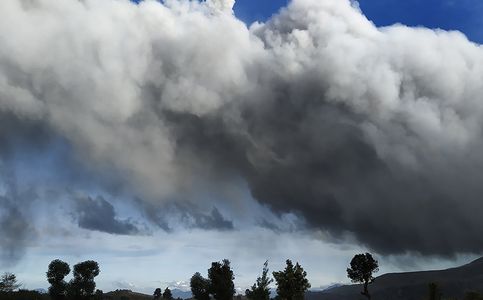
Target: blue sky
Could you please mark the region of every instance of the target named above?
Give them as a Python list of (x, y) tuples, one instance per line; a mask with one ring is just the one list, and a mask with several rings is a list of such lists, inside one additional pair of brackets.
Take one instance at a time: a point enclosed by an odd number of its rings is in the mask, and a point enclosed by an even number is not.
[[(449, 30), (459, 30), (466, 34), (471, 41), (483, 43), (483, 1), (479, 0), (407, 0), (403, 1), (397, 0), (360, 0), (359, 3), (364, 14), (378, 26), (386, 26), (396, 23), (400, 23), (411, 26), (422, 26), (432, 28), (439, 28)], [(249, 23), (258, 20), (264, 20), (269, 17), (288, 2), (287, 0), (237, 0), (235, 7), (235, 13), (241, 19)]]

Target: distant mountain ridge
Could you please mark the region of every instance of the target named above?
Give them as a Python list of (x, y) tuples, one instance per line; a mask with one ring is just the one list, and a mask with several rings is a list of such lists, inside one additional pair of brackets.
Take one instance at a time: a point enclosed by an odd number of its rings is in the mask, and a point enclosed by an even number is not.
[[(383, 300), (420, 300), (427, 296), (428, 292), (428, 284), (434, 282), (438, 284), (445, 298), (455, 298), (462, 299), (465, 293), (469, 291), (483, 291), (483, 258), (480, 258), (468, 264), (459, 267), (442, 270), (396, 273), (385, 274), (377, 277), (374, 283), (370, 285), (370, 291), (374, 299)], [(306, 300), (365, 300), (366, 298), (359, 294), (362, 289), (361, 285), (346, 285), (319, 292), (308, 292), (306, 295)]]
[(172, 289), (172, 294), (175, 299), (178, 298), (185, 299), (189, 299), (193, 297), (191, 291), (185, 291), (178, 289)]
[[(130, 290), (115, 290), (117, 291), (112, 291), (105, 294), (105, 299), (110, 300), (144, 300), (153, 299), (152, 295), (145, 294), (134, 292)], [(192, 298), (192, 293), (189, 291), (185, 291), (178, 289), (172, 289), (171, 291), (174, 299), (180, 298), (183, 299), (188, 299)]]
[(117, 291), (112, 291), (107, 293), (104, 295), (104, 299), (109, 300), (152, 300), (153, 296), (135, 292), (133, 292), (129, 290), (115, 290)]

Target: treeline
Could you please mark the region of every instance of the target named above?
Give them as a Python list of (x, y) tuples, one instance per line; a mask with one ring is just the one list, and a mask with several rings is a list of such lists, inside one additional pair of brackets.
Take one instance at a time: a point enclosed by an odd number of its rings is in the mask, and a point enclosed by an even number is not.
[(103, 292), (100, 290), (95, 290), (96, 286), (94, 279), (100, 272), (99, 266), (97, 262), (90, 260), (76, 264), (73, 269), (73, 277), (68, 283), (64, 279), (71, 271), (69, 266), (66, 262), (56, 259), (49, 264), (47, 274), (47, 280), (50, 284), (48, 291), (52, 300), (62, 300), (66, 299), (75, 300), (86, 300), (90, 299), (99, 300), (103, 300)]
[[(197, 300), (209, 300), (212, 298), (216, 300), (232, 300), (235, 294), (234, 277), (230, 264), (230, 261), (226, 259), (220, 262), (213, 262), (211, 266), (208, 270), (207, 279), (198, 272), (191, 277), (190, 284), (192, 295)], [(291, 260), (287, 260), (285, 269), (277, 272), (272, 272), (277, 288), (277, 294), (276, 299), (293, 300), (303, 300), (305, 293), (311, 286), (309, 282), (306, 278), (307, 274), (298, 262), (294, 265)], [(274, 280), (269, 277), (268, 261), (266, 261), (263, 267), (261, 275), (251, 287), (245, 291), (245, 296), (251, 300), (270, 300), (270, 290), (269, 286)]]
[[(57, 259), (49, 263), (46, 275), (49, 285), (48, 294), (20, 289), (21, 285), (17, 280), (15, 274), (7, 272), (0, 277), (0, 300), (107, 300), (112, 297), (105, 296), (102, 290), (96, 289), (95, 277), (99, 276), (100, 270), (97, 262), (90, 260), (78, 263), (73, 268), (73, 278), (67, 282), (64, 278), (71, 273), (70, 266), (64, 261)], [(260, 275), (252, 286), (245, 291), (245, 297), (250, 300), (304, 300), (306, 292), (311, 286), (307, 278), (307, 273), (298, 262), (294, 263), (290, 260), (286, 260), (286, 265), (284, 269), (270, 273), (267, 260), (264, 264)], [(212, 262), (211, 266), (207, 271), (207, 277), (196, 271), (190, 280), (190, 287), (194, 300), (233, 300), (236, 293), (234, 282), (235, 276), (228, 259), (218, 262)], [(360, 294), (364, 296), (369, 300), (372, 298), (369, 287), (375, 280), (374, 274), (379, 271), (379, 264), (370, 253), (363, 253), (354, 256), (347, 269), (347, 276), (352, 282), (361, 284)], [(428, 295), (422, 300), (458, 300), (443, 297), (443, 294), (437, 283), (429, 283), (428, 288)], [(168, 287), (163, 290), (157, 287), (152, 295), (152, 300), (181, 300), (173, 298), (172, 292)], [(462, 300), (483, 300), (483, 296), (477, 292), (468, 292)], [(276, 286), (276, 296), (271, 299), (270, 286), (274, 282)], [(122, 300), (129, 300), (129, 297), (122, 296)], [(236, 297), (241, 299), (241, 294)]]
[(37, 291), (31, 291), (20, 289), (21, 285), (14, 274), (7, 272), (2, 275), (0, 279), (0, 300), (48, 300), (100, 300), (104, 299), (103, 292), (99, 290), (95, 290), (96, 285), (94, 279), (100, 272), (99, 266), (97, 262), (90, 260), (76, 264), (73, 269), (73, 277), (68, 283), (64, 279), (71, 271), (70, 267), (67, 263), (57, 259), (50, 263), (46, 275), (50, 286), (48, 290), (48, 294), (44, 294)]

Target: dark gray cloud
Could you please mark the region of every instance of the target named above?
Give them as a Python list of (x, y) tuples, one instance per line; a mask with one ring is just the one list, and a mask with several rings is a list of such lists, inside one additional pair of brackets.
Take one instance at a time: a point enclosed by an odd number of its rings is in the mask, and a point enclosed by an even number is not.
[(18, 185), (18, 179), (12, 161), (18, 154), (19, 150), (23, 148), (21, 144), (35, 146), (39, 149), (43, 147), (47, 143), (45, 138), (47, 136), (41, 126), (36, 128), (35, 123), (24, 123), (14, 116), (7, 114), (1, 114), (0, 121), (0, 186), (2, 190), (0, 197), (0, 265), (8, 267), (14, 265), (22, 258), (25, 253), (27, 245), (35, 243), (36, 233), (30, 221), (32, 216), (30, 210), (30, 205), (38, 197), (33, 189), (21, 189)]
[(26, 250), (27, 245), (35, 243), (36, 233), (32, 224), (32, 216), (30, 211), (30, 207), (33, 201), (38, 198), (34, 190), (21, 190), (18, 186), (18, 180), (13, 167), (8, 162), (8, 158), (11, 154), (10, 143), (3, 143), (4, 152), (0, 156), (0, 183), (3, 189), (3, 195), (0, 196), (0, 265), (9, 267), (17, 263), (23, 256)]
[[(254, 198), (279, 213), (294, 212), (306, 219), (309, 229), (328, 231), (333, 236), (352, 234), (363, 244), (381, 253), (390, 254), (414, 251), (424, 254), (451, 255), (460, 251), (479, 253), (483, 248), (483, 242), (474, 238), (482, 226), (477, 216), (479, 197), (483, 191), (476, 183), (461, 176), (455, 183), (453, 172), (465, 170), (479, 174), (479, 166), (468, 166), (465, 161), (449, 161), (432, 169), (412, 168), (403, 164), (391, 164), (379, 156), (375, 145), (370, 143), (361, 128), (366, 119), (342, 105), (334, 105), (324, 100), (324, 90), (310, 91), (293, 95), (288, 83), (281, 82), (280, 90), (284, 90), (277, 99), (256, 107), (242, 107), (243, 122), (237, 130), (221, 118), (225, 112), (201, 117), (190, 115), (169, 116), (180, 153), (190, 152), (224, 172), (228, 169), (238, 170), (248, 182)], [(240, 135), (240, 128), (245, 129), (244, 135)]]
[(0, 265), (8, 267), (14, 265), (17, 261), (23, 257), (27, 245), (33, 241), (35, 235), (31, 224), (28, 222), (28, 218), (22, 208), (25, 208), (25, 206), (20, 205), (13, 199), (6, 197), (0, 196)]
[(190, 225), (193, 227), (198, 228), (206, 230), (233, 230), (234, 228), (233, 222), (225, 218), (215, 206), (209, 214), (205, 214), (197, 213), (191, 215), (193, 219), (193, 224)]
[(26, 152), (40, 152), (46, 149), (53, 142), (54, 137), (48, 126), (43, 122), (36, 120), (25, 120), (13, 113), (0, 111), (0, 157), (4, 162), (8, 162), (15, 158), (16, 155), (25, 153)]
[(78, 223), (79, 227), (86, 229), (104, 232), (112, 234), (129, 235), (139, 234), (139, 230), (137, 226), (128, 220), (121, 220), (117, 218), (113, 205), (100, 196), (99, 196), (94, 199), (90, 197), (80, 198), (76, 199), (77, 209), (75, 213), (74, 213)]
[[(397, 26), (377, 28), (346, 0), (296, 0), (266, 23), (247, 27), (230, 14), (231, 1), (190, 2), (189, 9), (176, 0), (164, 3), (148, 1), (137, 6), (125, 1), (92, 1), (88, 3), (67, 0), (48, 4), (40, 2), (27, 8), (17, 1), (0, 1), (0, 39), (5, 45), (0, 52), (0, 110), (15, 116), (19, 124), (40, 124), (55, 136), (61, 136), (86, 165), (102, 178), (112, 173), (119, 183), (111, 187), (100, 180), (104, 189), (139, 197), (149, 219), (169, 232), (169, 211), (149, 210), (174, 201), (192, 226), (208, 229), (233, 229), (233, 223), (215, 209), (209, 213), (186, 204), (210, 189), (222, 189), (225, 182), (246, 184), (254, 198), (277, 214), (292, 213), (304, 218), (308, 230), (323, 231), (334, 237), (351, 235), (364, 245), (386, 255), (415, 252), (427, 255), (452, 255), (462, 252), (483, 252), (483, 240), (479, 238), (483, 220), (478, 214), (483, 208), (481, 202), (483, 169), (483, 110), (480, 99), (483, 92), (483, 49), (458, 33)], [(114, 233), (133, 233), (138, 229), (129, 222), (116, 219), (113, 206), (104, 200), (87, 198), (79, 207), (79, 226)], [(96, 16), (102, 16), (104, 30), (97, 30)], [(236, 198), (227, 200), (227, 206), (237, 207)], [(15, 126), (6, 126), (3, 131), (15, 133)], [(23, 28), (13, 35), (10, 28)], [(46, 18), (45, 22), (33, 22), (38, 18)], [(38, 28), (38, 23), (51, 25)]]
[(214, 207), (208, 212), (201, 208), (188, 202), (182, 203), (183, 202), (170, 203), (162, 205), (155, 205), (137, 201), (143, 209), (145, 215), (150, 221), (163, 230), (167, 232), (173, 232), (178, 227), (208, 230), (217, 230), (219, 231), (234, 230), (235, 228), (233, 221), (228, 219), (220, 212), (218, 208)]
[(151, 203), (144, 202), (144, 201), (138, 198), (135, 202), (138, 204), (147, 220), (148, 220), (166, 232), (172, 232), (173, 230), (169, 223), (169, 218), (174, 214), (178, 214), (178, 212), (173, 205), (164, 205), (162, 206)]

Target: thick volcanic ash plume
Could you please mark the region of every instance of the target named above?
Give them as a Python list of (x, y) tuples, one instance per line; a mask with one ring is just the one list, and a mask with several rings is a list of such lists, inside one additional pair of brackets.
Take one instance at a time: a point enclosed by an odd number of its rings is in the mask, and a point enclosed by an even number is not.
[[(483, 48), (465, 39), (461, 33), (400, 26), (377, 28), (350, 2), (345, 0), (295, 0), (265, 23), (256, 23), (248, 27), (232, 14), (233, 1), (211, 1), (204, 3), (193, 1), (144, 1), (136, 5), (126, 0), (25, 0), (0, 2), (0, 109), (2, 116), (13, 116), (27, 124), (40, 123), (54, 135), (68, 141), (84, 164), (102, 174), (104, 169), (112, 169), (130, 192), (150, 204), (178, 199), (187, 191), (194, 195), (200, 186), (216, 188), (218, 181), (246, 182), (254, 198), (277, 213), (293, 212), (304, 218), (309, 229), (325, 231), (334, 236), (352, 235), (361, 243), (381, 253), (395, 254), (413, 251), (425, 254), (451, 255), (462, 252), (482, 252), (483, 242), (479, 237), (483, 224), (481, 216), (483, 187), (480, 182), (483, 175), (482, 129), (483, 117)], [(127, 224), (115, 223), (117, 231), (135, 229)]]

